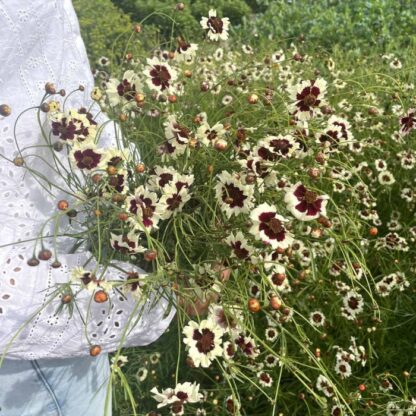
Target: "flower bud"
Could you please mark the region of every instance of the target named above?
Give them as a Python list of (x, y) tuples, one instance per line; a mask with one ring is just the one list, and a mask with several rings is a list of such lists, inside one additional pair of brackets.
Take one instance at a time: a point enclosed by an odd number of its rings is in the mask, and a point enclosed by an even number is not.
[(56, 88), (54, 84), (50, 82), (47, 82), (45, 85), (45, 89), (46, 93), (53, 95), (51, 94), (56, 94)]
[(10, 116), (11, 112), (11, 108), (10, 106), (6, 104), (2, 104), (1, 106), (0, 104), (0, 115), (4, 117)]

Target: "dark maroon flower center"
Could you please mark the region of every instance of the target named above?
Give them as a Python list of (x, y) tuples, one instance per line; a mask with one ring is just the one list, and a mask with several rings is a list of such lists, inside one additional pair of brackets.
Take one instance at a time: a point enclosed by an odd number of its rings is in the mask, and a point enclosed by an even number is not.
[(312, 85), (303, 89), (301, 93), (298, 93), (296, 97), (298, 101), (297, 105), (300, 111), (310, 111), (311, 107), (317, 107), (321, 102), (318, 98), (320, 93), (320, 89), (316, 86), (314, 84), (315, 81), (312, 81)]
[(136, 90), (135, 85), (130, 83), (127, 79), (124, 79), (117, 87), (117, 91), (119, 95), (127, 99), (128, 100), (132, 100), (136, 94)]
[(260, 222), (259, 229), (265, 233), (267, 237), (273, 240), (282, 241), (285, 239), (286, 231), (281, 221), (275, 218), (275, 212), (270, 212), (268, 213), (264, 213), (260, 214), (259, 219)]
[(87, 149), (83, 151), (78, 150), (74, 152), (74, 157), (76, 161), (78, 168), (83, 169), (92, 169), (96, 167), (97, 167), (101, 159), (101, 155), (97, 153), (96, 153), (91, 149)]
[(305, 192), (304, 199), (307, 203), (312, 204), (316, 202), (317, 200), (317, 194), (315, 192), (308, 190)]
[(211, 351), (215, 348), (215, 335), (212, 331), (207, 328), (203, 328), (202, 331), (198, 330), (194, 331), (193, 339), (197, 341), (196, 346), (199, 352), (202, 353), (206, 354)]
[(221, 18), (210, 16), (207, 22), (207, 25), (210, 31), (214, 33), (222, 33), (223, 31), (223, 22)]
[(232, 245), (234, 253), (238, 259), (246, 259), (249, 255), (249, 254), (248, 250), (242, 247), (242, 242), (238, 241), (233, 244)]
[(232, 208), (239, 207), (241, 207), (240, 208), (244, 206), (244, 200), (248, 198), (247, 197), (240, 188), (239, 188), (233, 184), (228, 184), (224, 185), (222, 196), (222, 200)]
[(169, 173), (163, 173), (159, 175), (159, 182), (158, 182), (160, 187), (163, 187), (167, 184), (173, 179), (173, 175)]
[(156, 86), (161, 88), (162, 91), (168, 88), (170, 84), (169, 83), (171, 76), (166, 66), (160, 65), (154, 65), (150, 72), (150, 75), (152, 79), (152, 83)]
[(183, 402), (187, 400), (188, 398), (188, 394), (185, 392), (180, 391), (176, 393), (176, 397)]
[(348, 300), (348, 306), (352, 309), (354, 310), (358, 308), (359, 304), (359, 302), (357, 298), (352, 296)]
[(172, 211), (179, 208), (182, 202), (182, 198), (179, 194), (175, 194), (173, 195), (167, 199), (168, 209), (172, 210)]

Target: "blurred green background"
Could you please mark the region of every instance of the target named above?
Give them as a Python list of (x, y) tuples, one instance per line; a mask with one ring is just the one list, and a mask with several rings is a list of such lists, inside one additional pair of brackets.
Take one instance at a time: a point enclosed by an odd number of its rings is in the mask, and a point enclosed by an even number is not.
[[(303, 35), (306, 42), (328, 50), (336, 46), (362, 53), (368, 50), (384, 52), (416, 45), (416, 0), (241, 0), (197, 0), (185, 2), (184, 11), (178, 11), (176, 7), (177, 1), (168, 0), (72, 0), (78, 14), (83, 35), (92, 64), (102, 55), (107, 56), (114, 55), (113, 51), (124, 50), (127, 38), (133, 23), (139, 22), (145, 19), (143, 35), (158, 33), (158, 40), (169, 39), (171, 34), (184, 36), (194, 42), (201, 41), (203, 34), (198, 22), (202, 16), (206, 15), (210, 7), (216, 9), (221, 16), (230, 17), (234, 34), (243, 42), (252, 44), (267, 43), (273, 44), (274, 40), (285, 40), (289, 43)], [(176, 25), (167, 24), (167, 15), (176, 21)]]

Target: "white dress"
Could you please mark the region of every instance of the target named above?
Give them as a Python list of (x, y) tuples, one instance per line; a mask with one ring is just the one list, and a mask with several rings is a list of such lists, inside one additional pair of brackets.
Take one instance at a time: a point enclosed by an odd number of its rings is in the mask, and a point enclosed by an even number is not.
[[(63, 266), (58, 269), (50, 268), (50, 262), (41, 261), (38, 267), (27, 266), (27, 260), (32, 256), (33, 242), (22, 242), (11, 247), (10, 243), (34, 238), (44, 222), (56, 208), (56, 198), (47, 196), (25, 170), (0, 157), (0, 353), (6, 353), (7, 358), (24, 359), (54, 358), (87, 355), (91, 345), (100, 345), (105, 353), (119, 348), (128, 321), (137, 304), (131, 297), (111, 296), (113, 303), (106, 302), (105, 306), (93, 302), (92, 308), (88, 312), (88, 301), (80, 302), (81, 313), (87, 322), (87, 331), (78, 313), (70, 317), (68, 313), (56, 314), (59, 299), (49, 303), (54, 284), (68, 282), (68, 270), (84, 262), (89, 254), (60, 254), (59, 259)], [(89, 94), (94, 84), (76, 16), (70, 0), (0, 0), (0, 104), (8, 104), (12, 109), (12, 115), (6, 118), (0, 117), (0, 153), (13, 161), (18, 152), (13, 137), (13, 126), (18, 114), (29, 107), (38, 105), (43, 95), (45, 82), (53, 82), (57, 87), (70, 91), (81, 85), (85, 86), (85, 92), (72, 95), (69, 101), (70, 107), (90, 106)], [(174, 315), (173, 308), (165, 318), (168, 302), (163, 299), (150, 309), (150, 298), (140, 321), (128, 331), (124, 346), (135, 346), (146, 345), (156, 340), (165, 331)], [(22, 115), (17, 131), (19, 147), (42, 143), (34, 111)], [(117, 276), (113, 270), (112, 278)]]

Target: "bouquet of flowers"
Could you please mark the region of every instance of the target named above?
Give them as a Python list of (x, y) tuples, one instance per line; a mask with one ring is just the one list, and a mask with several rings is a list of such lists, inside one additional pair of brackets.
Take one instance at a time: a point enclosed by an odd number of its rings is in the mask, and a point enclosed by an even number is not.
[[(60, 289), (64, 307), (74, 308), (78, 291), (89, 291), (94, 302), (111, 302), (111, 296), (131, 292), (140, 301), (162, 286), (177, 294), (169, 298), (177, 310), (177, 333), (170, 331), (179, 346), (173, 387), (167, 379), (149, 389), (154, 401), (152, 414), (225, 414), (237, 415), (318, 414), (341, 415), (378, 414), (416, 414), (416, 404), (409, 390), (415, 383), (410, 373), (412, 342), (405, 338), (392, 340), (402, 344), (395, 353), (387, 330), (396, 338), (403, 319), (414, 319), (414, 290), (409, 274), (415, 273), (411, 254), (416, 232), (413, 221), (414, 193), (408, 175), (416, 163), (415, 151), (409, 146), (416, 124), (416, 113), (412, 106), (414, 86), (406, 72), (396, 76), (399, 57), (386, 55), (378, 63), (389, 75), (366, 72), (365, 65), (337, 67), (336, 59), (319, 52), (316, 57), (293, 45), (263, 52), (247, 45), (217, 44), (228, 39), (229, 20), (210, 10), (200, 23), (208, 38), (200, 45), (178, 37), (176, 48), (155, 48), (148, 56), (140, 47), (141, 26), (135, 26), (125, 59), (115, 72), (96, 71), (102, 83), (90, 94), (115, 124), (116, 145), (99, 143), (108, 121), (100, 125), (89, 109), (61, 109), (51, 84), (38, 110), (47, 112), (51, 130), (43, 134), (72, 199), (57, 201), (59, 214), (69, 217), (77, 241), (88, 247), (101, 265), (120, 260), (140, 266), (146, 273), (128, 274), (124, 281), (111, 281), (86, 266), (72, 270), (71, 281)], [(44, 248), (40, 255), (49, 258), (55, 254)], [(64, 163), (57, 153), (64, 153), (69, 162)], [(123, 363), (116, 360), (114, 369)]]

